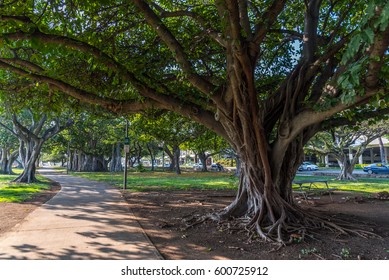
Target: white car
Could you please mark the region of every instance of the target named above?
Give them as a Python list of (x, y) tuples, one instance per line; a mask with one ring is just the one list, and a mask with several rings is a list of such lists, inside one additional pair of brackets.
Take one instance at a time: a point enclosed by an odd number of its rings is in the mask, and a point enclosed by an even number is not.
[(314, 171), (318, 170), (318, 166), (312, 163), (308, 162), (303, 162), (298, 169), (300, 171)]
[(203, 167), (202, 163), (197, 163), (193, 165), (193, 168), (196, 170), (201, 170)]

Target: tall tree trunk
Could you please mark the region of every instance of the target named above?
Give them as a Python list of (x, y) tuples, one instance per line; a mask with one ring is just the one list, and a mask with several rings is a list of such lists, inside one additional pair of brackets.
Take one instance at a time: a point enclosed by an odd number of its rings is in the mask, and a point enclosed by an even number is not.
[(116, 160), (115, 149), (116, 151), (115, 146), (115, 144), (112, 144), (111, 157), (110, 168), (110, 172), (115, 172), (116, 166)]
[(77, 171), (80, 172), (83, 170), (84, 159), (83, 159), (84, 157), (83, 152), (80, 150), (78, 150), (77, 156), (78, 154), (77, 161), (78, 166)]
[(4, 148), (3, 147), (1, 151), (1, 155), (0, 172), (2, 174), (7, 174), (7, 169), (6, 171), (8, 164), (9, 160), (8, 155), (9, 154), (8, 149)]
[[(227, 65), (229, 66), (228, 72), (234, 73), (229, 77), (231, 84), (224, 95), (235, 101), (228, 104), (234, 108), (234, 114), (227, 116), (221, 110), (217, 112), (216, 117), (224, 127), (231, 141), (230, 142), (241, 162), (239, 186), (236, 198), (231, 204), (222, 211), (212, 216), (216, 221), (232, 217), (236, 221), (244, 224), (246, 228), (262, 238), (283, 244), (290, 242), (294, 233), (304, 235), (307, 228), (320, 228), (323, 221), (318, 216), (306, 213), (294, 202), (292, 192), (292, 181), (302, 160), (304, 144), (312, 137), (316, 127), (306, 128), (305, 132), (295, 137), (291, 121), (296, 113), (286, 105), (285, 109), (277, 120), (279, 126), (275, 140), (269, 135), (274, 132), (268, 129), (275, 120), (266, 118), (266, 114), (262, 113), (257, 101), (257, 95), (254, 83), (254, 65), (250, 65), (250, 59), (244, 54), (236, 54), (228, 57)], [(282, 89), (286, 94), (278, 93), (283, 96), (289, 96), (290, 85), (297, 83), (291, 75), (290, 84)], [(296, 104), (291, 100), (283, 100), (287, 103)], [(242, 46), (232, 46), (231, 50), (239, 48)]]
[(202, 163), (202, 167), (201, 171), (204, 172), (208, 172), (207, 166), (207, 162), (206, 162), (208, 157), (207, 156), (205, 152), (203, 151), (201, 152), (199, 152), (198, 155), (199, 158), (201, 163)]
[(121, 146), (120, 142), (117, 143), (112, 145), (112, 156), (110, 167), (110, 171), (113, 172), (119, 172), (123, 170), (121, 160)]
[(164, 147), (164, 150), (168, 156), (170, 160), (170, 165), (168, 169), (170, 171), (174, 171), (175, 166), (176, 166), (174, 153), (171, 152), (169, 148), (168, 148), (166, 144)]
[[(305, 229), (301, 225), (301, 221), (309, 218), (304, 215), (302, 210), (294, 202), (291, 188), (295, 173), (300, 163), (303, 147), (300, 143), (293, 143), (285, 150), (285, 160), (276, 160), (270, 152), (263, 153), (257, 145), (247, 145), (248, 148), (242, 148), (238, 150), (238, 156), (241, 160), (239, 187), (235, 200), (221, 212), (212, 217), (218, 220), (233, 217), (246, 224), (247, 229), (251, 230), (259, 235), (266, 240), (271, 240), (282, 243), (289, 239), (292, 232), (303, 234)], [(266, 173), (262, 162), (268, 162), (272, 169), (271, 173)], [(280, 168), (272, 168), (276, 165), (280, 165)], [(260, 157), (267, 157), (264, 161)]]
[(378, 140), (380, 149), (380, 153), (381, 161), (384, 165), (385, 164), (387, 163), (387, 159), (385, 151), (385, 148), (383, 142), (382, 137), (379, 137)]
[(155, 157), (152, 146), (150, 143), (148, 143), (146, 144), (151, 160), (151, 171), (154, 171), (155, 169)]
[(19, 155), (21, 159), (21, 164), (23, 168), (25, 167), (26, 157), (27, 157), (26, 152), (26, 146), (24, 141), (22, 140), (20, 140), (19, 143)]
[(352, 175), (353, 169), (351, 165), (349, 160), (348, 160), (346, 155), (343, 155), (345, 156), (341, 159), (338, 159), (338, 163), (341, 169), (339, 174), (337, 178), (337, 180), (356, 180)]
[(363, 154), (363, 153), (366, 149), (368, 143), (370, 143), (370, 140), (369, 140), (359, 146), (356, 151), (354, 155), (352, 155), (352, 160), (348, 155), (343, 152), (343, 149), (339, 149), (337, 153), (334, 154), (336, 158), (341, 169), (339, 176), (338, 175), (337, 180), (356, 180), (354, 176), (352, 174), (354, 170), (355, 166), (358, 161), (359, 156)]
[(10, 154), (8, 162), (6, 168), (6, 174), (13, 175), (11, 174), (15, 174), (14, 173), (12, 169), (12, 166), (15, 161), (17, 158), (19, 154), (19, 152), (20, 151), (16, 150)]
[(36, 167), (42, 147), (42, 145), (44, 141), (40, 140), (39, 141), (30, 143), (30, 146), (33, 146), (32, 151), (31, 151), (27, 161), (25, 164), (23, 172), (15, 179), (12, 181), (15, 182), (30, 183), (38, 181), (35, 175), (36, 171)]
[(176, 174), (180, 175), (181, 174), (180, 163), (180, 154), (181, 150), (180, 150), (179, 146), (174, 146), (173, 149), (174, 158), (175, 168), (174, 166)]
[(70, 155), (70, 166), (69, 170), (73, 171), (77, 171), (78, 169), (78, 159), (77, 155), (76, 150), (71, 150)]
[(123, 171), (122, 161), (121, 150), (121, 144), (122, 143), (118, 142), (116, 148), (116, 163), (115, 170), (116, 172), (120, 172)]

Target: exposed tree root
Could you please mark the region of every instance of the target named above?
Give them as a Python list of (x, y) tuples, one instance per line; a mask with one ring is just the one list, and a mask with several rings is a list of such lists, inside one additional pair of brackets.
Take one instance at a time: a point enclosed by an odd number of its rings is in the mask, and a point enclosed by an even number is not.
[(255, 240), (259, 238), (268, 242), (275, 243), (281, 247), (296, 242), (300, 242), (306, 238), (317, 239), (313, 237), (323, 230), (327, 230), (340, 235), (355, 235), (364, 238), (382, 238), (374, 232), (373, 229), (366, 225), (355, 223), (332, 217), (328, 214), (322, 213), (309, 209), (309, 212), (296, 206), (293, 207), (289, 206), (289, 209), (282, 212), (281, 216), (271, 224), (262, 212), (264, 211), (258, 211), (255, 215), (236, 218), (232, 217), (227, 218), (223, 211), (217, 213), (194, 217), (185, 220), (186, 229), (195, 226), (208, 220), (216, 221), (222, 230), (230, 232), (246, 232), (250, 241)]
[(346, 180), (353, 181), (357, 181), (357, 179), (353, 176), (351, 175), (353, 174), (347, 173), (345, 174), (341, 172), (337, 178), (335, 179), (337, 180), (341, 180), (339, 181)]

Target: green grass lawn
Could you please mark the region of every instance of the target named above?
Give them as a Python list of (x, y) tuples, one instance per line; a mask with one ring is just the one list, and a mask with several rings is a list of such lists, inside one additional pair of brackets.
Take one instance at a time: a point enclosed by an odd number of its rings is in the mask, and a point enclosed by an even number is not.
[[(40, 182), (38, 183), (25, 184), (23, 183), (11, 183), (9, 182), (18, 176), (16, 175), (0, 175), (0, 202), (21, 202), (25, 201), (29, 199), (34, 195), (42, 191), (42, 190), (49, 189), (51, 185), (50, 181), (44, 177), (38, 176), (37, 177)], [(17, 170), (14, 171), (18, 172)]]
[[(196, 172), (184, 172), (180, 176), (170, 172), (128, 172), (127, 187), (130, 191), (169, 190), (214, 189), (236, 189), (237, 183), (237, 178), (228, 173), (206, 172), (208, 173)], [(0, 202), (20, 202), (28, 200), (35, 194), (43, 190), (50, 188), (50, 181), (40, 176), (36, 176), (41, 182), (30, 184), (8, 183), (18, 175), (0, 175)], [(296, 176), (296, 180), (313, 179), (325, 179), (329, 180), (329, 186), (338, 190), (362, 193), (367, 195), (383, 191), (389, 191), (389, 179), (377, 178), (361, 178), (356, 181), (340, 181), (334, 180), (334, 177), (302, 176)], [(123, 187), (123, 173), (88, 173), (71, 173), (74, 175), (98, 181), (103, 181), (118, 187)], [(21, 171), (15, 170), (18, 174)], [(292, 186), (297, 188), (297, 185)]]
[[(330, 188), (334, 188), (341, 191), (349, 191), (367, 194), (375, 193), (385, 191), (389, 191), (389, 178), (360, 178), (356, 181), (341, 181), (335, 180), (335, 177), (319, 176), (296, 176), (295, 181), (301, 180), (324, 179), (328, 180), (328, 184)], [(294, 189), (298, 187), (297, 185), (293, 185)]]
[[(209, 172), (205, 173), (199, 172), (184, 172), (180, 175), (169, 172), (129, 172), (127, 179), (127, 188), (132, 191), (164, 190), (179, 190), (202, 189), (234, 189), (236, 184), (235, 183), (236, 179), (225, 173)], [(79, 173), (72, 173), (72, 175), (78, 176), (93, 180), (107, 182), (118, 187), (123, 187), (123, 173), (91, 173), (81, 172)]]
[[(144, 172), (140, 173), (132, 172), (128, 172), (127, 188), (132, 191), (165, 190), (179, 190), (202, 189), (236, 189), (237, 183), (237, 178), (231, 176), (231, 174), (225, 173), (209, 172), (205, 173), (199, 172), (185, 172), (180, 175), (169, 172)], [(338, 190), (347, 191), (351, 191), (369, 194), (384, 191), (389, 191), (389, 179), (376, 178), (378, 179), (364, 178), (354, 182), (346, 181), (337, 181), (332, 177), (296, 176), (296, 180), (313, 179), (325, 179), (329, 180), (329, 186)], [(104, 181), (119, 187), (123, 187), (123, 173), (71, 173), (74, 175), (98, 181)]]

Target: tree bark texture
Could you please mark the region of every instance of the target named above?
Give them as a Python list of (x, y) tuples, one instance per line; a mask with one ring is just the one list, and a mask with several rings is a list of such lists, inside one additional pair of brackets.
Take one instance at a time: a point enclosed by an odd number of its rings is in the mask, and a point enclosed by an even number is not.
[(180, 161), (180, 157), (181, 151), (179, 147), (180, 146), (173, 146), (173, 156), (174, 162), (173, 160), (174, 165), (174, 169), (177, 175), (181, 174)]
[(110, 171), (113, 172), (119, 172), (123, 171), (123, 167), (121, 162), (122, 158), (121, 153), (121, 145), (119, 141), (118, 143), (114, 144), (112, 144), (112, 153), (110, 163)]

